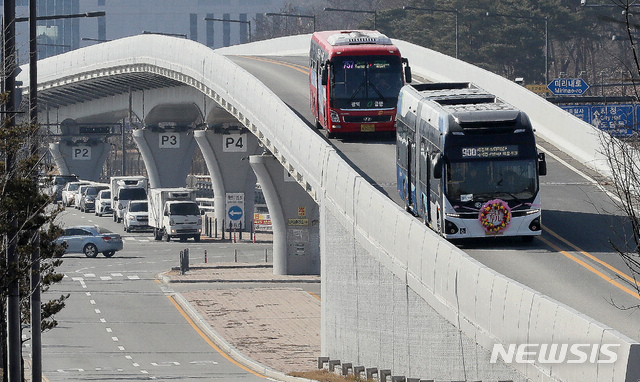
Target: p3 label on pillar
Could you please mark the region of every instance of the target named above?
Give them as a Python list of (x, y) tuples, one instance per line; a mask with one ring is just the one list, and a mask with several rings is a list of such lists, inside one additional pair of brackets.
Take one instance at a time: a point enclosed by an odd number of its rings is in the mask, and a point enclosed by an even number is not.
[(223, 135), (223, 152), (247, 152), (247, 133), (243, 134), (231, 134), (227, 135), (227, 134)]
[(180, 134), (178, 133), (160, 133), (159, 136), (159, 148), (169, 148), (167, 149), (176, 148), (180, 148)]

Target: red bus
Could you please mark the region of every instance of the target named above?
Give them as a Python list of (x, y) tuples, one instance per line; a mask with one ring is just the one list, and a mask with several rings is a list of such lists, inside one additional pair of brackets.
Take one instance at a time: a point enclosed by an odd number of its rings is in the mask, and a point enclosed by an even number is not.
[(376, 31), (358, 30), (356, 31), (325, 31), (313, 33), (310, 50), (310, 105), (316, 121), (316, 128), (326, 128), (328, 138), (334, 138), (337, 134), (357, 132), (394, 132), (396, 110), (399, 92), (405, 82), (411, 82), (411, 74), (407, 59), (401, 57), (399, 50), (387, 36)]

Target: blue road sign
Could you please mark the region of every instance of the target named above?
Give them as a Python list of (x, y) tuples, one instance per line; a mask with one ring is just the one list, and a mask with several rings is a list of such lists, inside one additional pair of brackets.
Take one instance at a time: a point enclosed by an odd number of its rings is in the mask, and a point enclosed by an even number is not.
[(569, 106), (563, 105), (559, 106), (564, 110), (581, 119), (586, 122), (591, 123), (591, 106), (583, 105), (573, 105)]
[(229, 218), (234, 221), (239, 220), (241, 219), (243, 215), (243, 211), (241, 207), (236, 205), (229, 207), (228, 214)]
[(590, 87), (585, 81), (580, 78), (567, 79), (563, 78), (559, 78), (551, 81), (547, 86), (550, 91), (555, 95), (581, 95)]
[(621, 137), (627, 137), (633, 135), (634, 131), (633, 105), (622, 105), (592, 106), (590, 118), (592, 125), (614, 136)]

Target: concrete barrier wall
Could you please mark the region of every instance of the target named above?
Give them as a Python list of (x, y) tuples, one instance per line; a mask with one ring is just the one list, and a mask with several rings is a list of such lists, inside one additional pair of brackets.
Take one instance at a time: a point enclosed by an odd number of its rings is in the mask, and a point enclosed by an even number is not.
[[(40, 77), (44, 87), (65, 81), (79, 81), (82, 76), (103, 75), (111, 71), (146, 70), (173, 78), (195, 87), (219, 103), (248, 127), (320, 204), (323, 224), (323, 351), (327, 355), (393, 369), (394, 374), (423, 377), (429, 365), (442, 374), (481, 379), (501, 378), (510, 373), (508, 365), (487, 363), (488, 353), (494, 344), (552, 343), (573, 342), (597, 344), (619, 343), (618, 360), (613, 364), (511, 364), (532, 380), (635, 381), (640, 378), (639, 344), (577, 312), (487, 268), (438, 236), (377, 191), (344, 162), (336, 152), (267, 88), (232, 62), (201, 45), (188, 40), (146, 35), (101, 44), (44, 60)], [(409, 57), (414, 70), (444, 80), (471, 80), (529, 113), (540, 134), (597, 169), (602, 163), (595, 145), (593, 129), (512, 83), (466, 64), (405, 43), (398, 43), (404, 55)]]

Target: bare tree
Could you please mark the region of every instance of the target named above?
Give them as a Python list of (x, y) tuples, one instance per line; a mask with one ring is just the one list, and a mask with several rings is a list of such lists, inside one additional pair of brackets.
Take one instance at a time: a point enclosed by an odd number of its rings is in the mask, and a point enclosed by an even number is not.
[[(614, 250), (618, 253), (630, 271), (632, 280), (631, 285), (639, 295), (640, 293), (640, 188), (640, 136), (629, 138), (619, 138), (602, 132), (601, 137), (602, 152), (607, 159), (611, 174), (611, 186), (615, 195), (614, 202), (619, 209), (627, 218), (631, 228), (631, 233), (619, 232), (623, 244), (616, 244), (610, 237), (609, 242)], [(609, 20), (624, 26), (630, 47), (632, 57), (631, 64), (626, 66), (632, 79), (640, 77), (640, 64), (636, 42), (637, 31), (640, 29), (640, 25), (634, 23), (630, 16), (633, 8), (638, 9), (639, 4), (635, 4), (638, 0), (610, 0), (613, 4), (621, 9), (622, 20)], [(624, 309), (640, 308), (640, 303), (636, 305)], [(634, 83), (633, 88), (637, 98), (638, 90)]]

